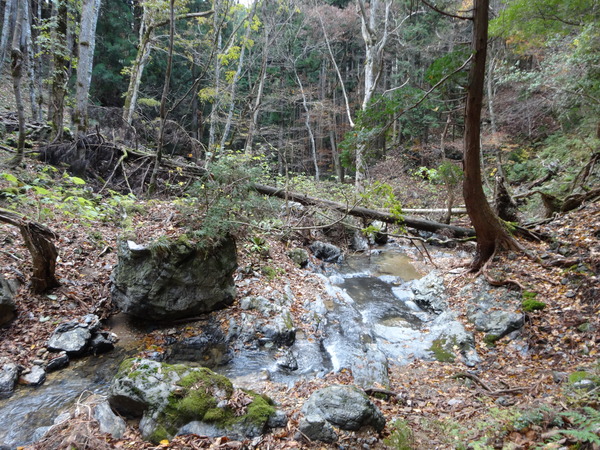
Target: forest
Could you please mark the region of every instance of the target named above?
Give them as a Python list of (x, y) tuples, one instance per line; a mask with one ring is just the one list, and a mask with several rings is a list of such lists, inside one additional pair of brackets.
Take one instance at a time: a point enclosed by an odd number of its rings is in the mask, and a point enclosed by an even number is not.
[[(570, 448), (600, 448), (598, 332), (600, 321), (600, 7), (595, 0), (0, 0), (0, 295), (0, 397), (22, 402), (14, 386), (52, 385), (49, 367), (64, 353), (74, 366), (101, 356), (94, 339), (104, 340), (120, 360), (134, 356), (182, 379), (172, 392), (187, 401), (200, 391), (196, 364), (229, 376), (230, 359), (245, 358), (247, 349), (268, 354), (278, 368), (264, 379), (236, 373), (226, 405), (200, 414), (218, 430), (192, 429), (174, 411), (155, 410), (154, 422), (170, 417), (169, 424), (148, 432), (146, 415), (121, 433), (108, 432), (81, 411), (81, 397), (67, 422), (33, 440), (0, 434), (0, 448), (207, 448)], [(194, 253), (221, 267), (201, 269), (214, 281), (213, 304), (169, 313), (162, 304), (153, 312), (131, 304), (133, 277), (123, 267), (136, 260), (138, 275), (155, 280), (172, 270), (172, 295), (184, 297), (184, 264)], [(364, 272), (346, 273), (354, 263), (379, 280), (407, 307), (427, 349), (400, 353), (389, 328), (389, 314), (355, 302), (357, 317), (372, 328), (355, 328), (342, 304)], [(307, 409), (320, 390), (354, 385), (383, 417), (350, 429), (335, 421), (311, 423)], [(81, 350), (61, 350), (50, 344), (57, 333), (70, 327), (88, 329), (92, 340)], [(208, 349), (183, 374), (173, 368), (180, 348), (203, 336)], [(301, 355), (316, 341), (328, 362), (299, 378), (284, 378), (303, 371)], [(331, 323), (356, 331), (358, 350), (342, 350)], [(265, 415), (259, 432), (231, 425), (248, 414)], [(405, 276), (404, 260), (385, 273), (383, 260), (407, 253), (415, 266)], [(126, 418), (131, 411), (118, 406), (115, 380), (106, 395), (113, 411)], [(125, 361), (105, 373), (137, 373), (138, 363)], [(294, 330), (294, 338), (268, 336), (280, 324)], [(166, 266), (160, 270), (138, 258), (146, 251)], [(249, 387), (271, 397), (277, 408), (261, 404)], [(126, 328), (136, 339), (110, 341)], [(38, 366), (44, 369), (43, 379), (30, 381)], [(93, 396), (86, 404), (98, 408), (102, 401)], [(214, 354), (224, 344), (226, 357)], [(379, 289), (363, 295), (377, 299)], [(286, 426), (273, 419), (285, 415)]]

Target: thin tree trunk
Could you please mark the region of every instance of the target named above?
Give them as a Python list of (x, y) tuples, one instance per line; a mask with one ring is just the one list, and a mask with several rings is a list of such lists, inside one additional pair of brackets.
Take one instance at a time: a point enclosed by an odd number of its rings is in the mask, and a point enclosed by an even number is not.
[[(258, 125), (258, 121), (264, 88), (264, 84), (266, 79), (266, 68), (268, 57), (268, 44), (263, 49), (263, 56), (262, 58), (256, 97), (251, 111), (252, 115), (244, 150), (245, 154), (249, 155), (253, 155), (253, 146), (254, 136)], [(265, 43), (267, 40), (268, 34), (265, 26)]]
[(0, 37), (0, 70), (3, 68), (5, 59), (11, 52), (11, 43), (12, 41), (11, 30), (14, 30), (17, 4), (19, 0), (6, 0), (5, 5), (2, 30), (2, 34)]
[(305, 126), (309, 135), (309, 140), (311, 151), (311, 155), (315, 172), (315, 181), (319, 181), (320, 177), (320, 173), (318, 163), (317, 156), (315, 139), (311, 124), (311, 118), (307, 100), (303, 85), (298, 75), (296, 68), (294, 63), (294, 74), (300, 90), (302, 98), (302, 102), (305, 113)]
[(165, 72), (165, 80), (161, 99), (160, 110), (160, 116), (159, 137), (154, 166), (151, 177), (148, 190), (151, 195), (155, 191), (158, 173), (162, 159), (164, 140), (164, 134), (168, 112), (167, 109), (167, 99), (169, 94), (173, 59), (173, 54), (175, 27), (174, 4), (176, 0), (170, 0), (169, 13), (170, 13), (169, 30), (169, 42), (167, 66)]
[(246, 29), (244, 35), (243, 41), (241, 44), (240, 54), (235, 74), (231, 82), (230, 95), (230, 102), (226, 121), (221, 141), (221, 148), (224, 149), (228, 139), (232, 125), (236, 99), (236, 93), (237, 85), (241, 76), (243, 68), (247, 43), (250, 37), (251, 27), (254, 17), (258, 0), (253, 0), (251, 11), (248, 16)]
[(22, 162), (24, 155), (24, 149), (26, 130), (24, 106), (21, 93), (21, 82), (25, 61), (24, 55), (25, 47), (23, 31), (23, 22), (28, 19), (25, 16), (25, 2), (19, 2), (17, 6), (12, 39), (11, 50), (11, 72), (13, 85), (13, 89), (17, 111), (19, 127), (17, 150), (17, 154), (8, 163), (9, 167), (16, 167)]
[(487, 43), (488, 17), (488, 10), (489, 0), (476, 0), (474, 7), (474, 16), (472, 48), (474, 52), (472, 65), (470, 69), (465, 116), (465, 123), (464, 144), (465, 148), (463, 165), (464, 173), (463, 192), (467, 211), (477, 235), (477, 253), (471, 265), (472, 270), (479, 270), (492, 257), (496, 250), (502, 247), (518, 248), (516, 241), (512, 238), (493, 211), (486, 198), (483, 190), (480, 160), (480, 139), (481, 127), (480, 123), (483, 97)]
[(83, 0), (81, 16), (81, 30), (79, 40), (79, 47), (77, 71), (76, 98), (76, 103), (73, 117), (73, 121), (77, 128), (78, 133), (85, 133), (88, 126), (88, 117), (87, 112), (89, 91), (91, 82), (96, 33), (96, 26), (99, 13), (101, 0)]

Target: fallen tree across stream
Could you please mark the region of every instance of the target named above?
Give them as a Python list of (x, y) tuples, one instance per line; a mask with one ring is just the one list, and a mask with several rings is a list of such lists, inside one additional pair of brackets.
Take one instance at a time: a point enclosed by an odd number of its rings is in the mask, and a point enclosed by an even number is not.
[[(287, 200), (294, 201), (304, 205), (325, 207), (345, 214), (370, 220), (376, 220), (387, 223), (399, 224), (398, 217), (390, 213), (375, 210), (358, 206), (350, 206), (340, 203), (307, 196), (302, 194), (291, 192), (267, 185), (255, 184), (254, 189), (258, 192), (265, 195), (273, 196)], [(407, 216), (403, 216), (401, 223), (410, 228), (425, 231), (438, 233), (444, 230), (448, 230), (455, 237), (474, 237), (476, 232), (472, 229), (444, 224), (433, 221)]]

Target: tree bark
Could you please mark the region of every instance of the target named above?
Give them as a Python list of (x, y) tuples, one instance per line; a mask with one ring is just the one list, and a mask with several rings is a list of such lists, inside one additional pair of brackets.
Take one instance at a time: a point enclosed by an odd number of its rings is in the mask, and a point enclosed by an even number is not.
[(28, 19), (25, 16), (25, 4), (21, 2), (17, 2), (16, 9), (16, 17), (14, 21), (14, 26), (11, 47), (11, 72), (13, 85), (13, 89), (17, 110), (19, 129), (17, 151), (15, 157), (8, 161), (9, 167), (16, 167), (22, 162), (24, 154), (24, 148), (26, 131), (24, 105), (22, 100), (21, 89), (21, 83), (23, 71), (23, 67), (25, 62), (24, 56), (25, 46), (23, 32), (23, 21)]
[(84, 0), (82, 5), (81, 20), (81, 28), (79, 40), (76, 92), (76, 103), (72, 121), (76, 124), (78, 133), (85, 133), (88, 125), (87, 109), (88, 105), (88, 98), (92, 74), (97, 22), (99, 13), (101, 0)]
[(0, 209), (0, 222), (8, 223), (18, 227), (28, 249), (32, 256), (33, 272), (31, 279), (32, 291), (37, 294), (42, 293), (51, 288), (60, 285), (55, 275), (56, 260), (58, 253), (52, 241), (56, 237), (55, 233), (45, 226), (35, 222), (27, 220), (18, 214), (4, 209)]
[(473, 271), (479, 270), (493, 255), (499, 247), (518, 249), (516, 241), (510, 235), (493, 211), (484, 194), (481, 175), (480, 154), (481, 115), (484, 86), (488, 29), (488, 14), (489, 0), (476, 0), (474, 6), (472, 48), (474, 52), (472, 64), (470, 70), (465, 115), (464, 150), (463, 168), (464, 172), (463, 191), (467, 211), (477, 235), (477, 250), (476, 255), (470, 266)]
[(270, 186), (255, 184), (253, 189), (262, 194), (298, 202), (305, 205), (313, 205), (327, 208), (338, 211), (342, 213), (361, 218), (372, 220), (378, 220), (387, 223), (403, 224), (408, 227), (420, 230), (432, 232), (439, 232), (443, 230), (448, 230), (456, 237), (472, 237), (476, 233), (471, 229), (449, 225), (427, 220), (407, 216), (403, 216), (402, 220), (398, 222), (398, 217), (390, 213), (375, 210), (357, 206), (351, 207), (341, 203), (311, 197)]
[(51, 87), (49, 103), (49, 111), (48, 116), (53, 128), (55, 140), (60, 140), (63, 134), (64, 112), (64, 102), (66, 94), (68, 55), (67, 37), (68, 21), (68, 17), (67, 0), (59, 0), (56, 9), (56, 18), (57, 24), (53, 34), (54, 43), (53, 60), (53, 69), (51, 77)]

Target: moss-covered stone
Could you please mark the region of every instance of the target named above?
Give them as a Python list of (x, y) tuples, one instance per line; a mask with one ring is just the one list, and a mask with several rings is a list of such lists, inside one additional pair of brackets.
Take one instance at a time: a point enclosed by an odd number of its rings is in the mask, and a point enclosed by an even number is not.
[(433, 341), (431, 346), (429, 349), (433, 354), (436, 360), (443, 362), (455, 362), (457, 356), (451, 351), (456, 344), (456, 342), (451, 342), (444, 338), (440, 338)]
[(275, 410), (270, 399), (250, 391), (245, 392), (252, 400), (245, 408), (244, 414), (238, 416), (229, 403), (235, 390), (229, 379), (206, 368), (190, 367), (180, 364), (174, 365), (139, 359), (130, 359), (123, 362), (110, 390), (112, 402), (133, 403), (139, 409), (143, 409), (143, 417), (140, 428), (144, 437), (152, 442), (157, 443), (164, 439), (171, 439), (181, 427), (192, 422), (202, 422), (211, 424), (225, 435), (231, 431), (234, 436), (255, 435), (262, 433), (270, 416), (274, 414)]
[(485, 343), (489, 346), (494, 346), (497, 341), (501, 338), (501, 336), (491, 333), (487, 333), (484, 337), (483, 339)]

